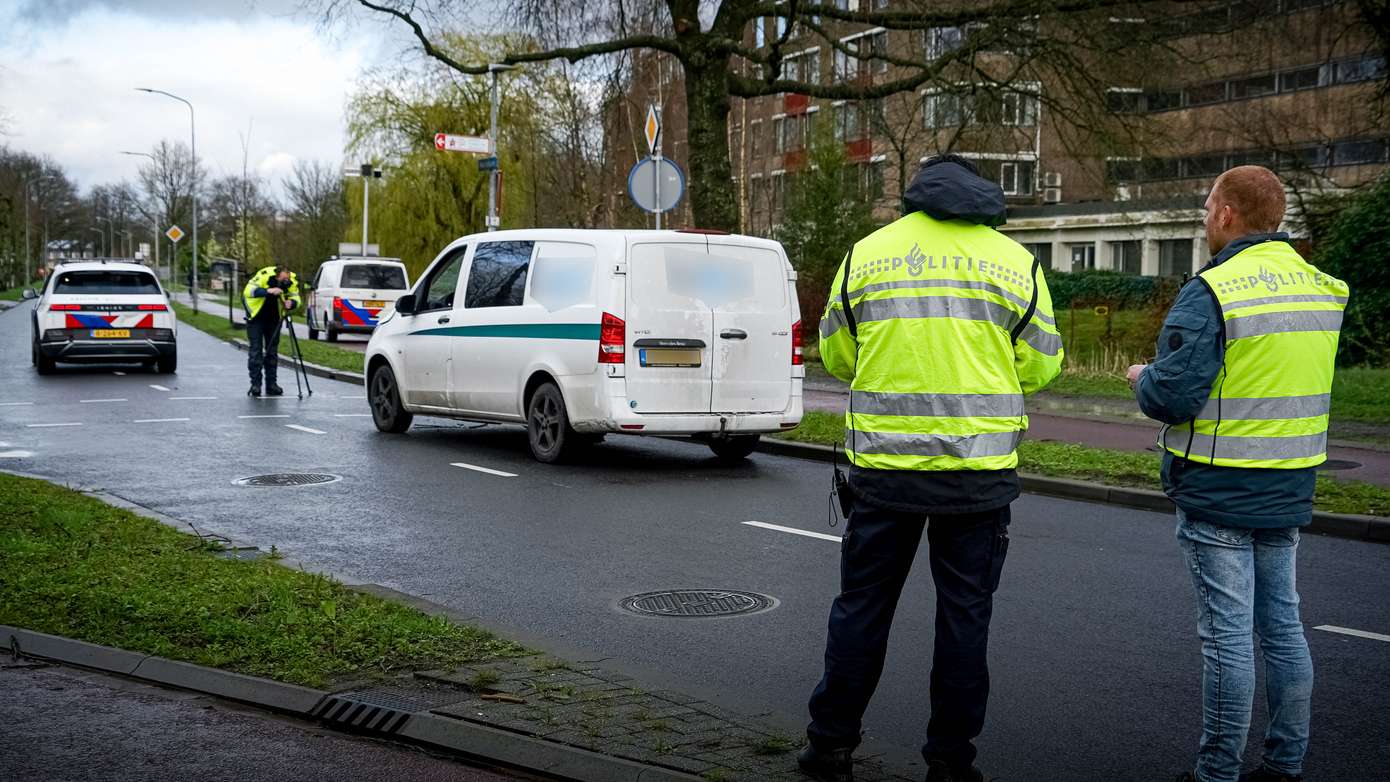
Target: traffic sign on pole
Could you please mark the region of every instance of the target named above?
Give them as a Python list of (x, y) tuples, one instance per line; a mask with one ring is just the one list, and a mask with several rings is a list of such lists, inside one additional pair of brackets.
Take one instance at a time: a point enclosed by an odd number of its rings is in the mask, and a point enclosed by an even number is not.
[(649, 108), (644, 125), (644, 134), (649, 147), (649, 152), (655, 153), (658, 147), (659, 136), (661, 127), (656, 105), (649, 105)]
[(436, 134), (434, 139), (436, 148), (442, 151), (456, 151), (477, 154), (488, 154), (492, 151), (489, 139), (485, 137), (480, 137), (446, 134), (441, 132)]
[(478, 159), (477, 164), (479, 172), (495, 171), (499, 170), (499, 159), (495, 156), (489, 156)]
[(630, 197), (639, 208), (647, 212), (658, 213), (670, 211), (681, 201), (685, 187), (685, 179), (683, 171), (671, 160), (664, 158), (646, 158), (639, 162), (631, 169), (628, 179), (628, 188)]
[(185, 235), (185, 233), (179, 226), (175, 225), (169, 228), (164, 234), (172, 241), (176, 243), (180, 241)]

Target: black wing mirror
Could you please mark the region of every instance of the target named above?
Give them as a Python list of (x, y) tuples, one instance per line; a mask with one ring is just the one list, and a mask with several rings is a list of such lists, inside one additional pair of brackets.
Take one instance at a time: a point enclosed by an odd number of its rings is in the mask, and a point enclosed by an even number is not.
[(412, 294), (405, 294), (398, 299), (395, 304), (395, 308), (398, 313), (404, 315), (410, 315), (414, 313), (415, 309), (415, 296)]

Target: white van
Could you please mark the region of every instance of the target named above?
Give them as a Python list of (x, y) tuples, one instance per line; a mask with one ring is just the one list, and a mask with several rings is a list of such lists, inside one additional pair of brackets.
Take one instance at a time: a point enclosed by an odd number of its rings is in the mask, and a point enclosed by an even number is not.
[(406, 266), (398, 259), (364, 258), (333, 258), (321, 264), (306, 298), (306, 318), (310, 339), (317, 339), (320, 331), (324, 332), (328, 341), (335, 341), (342, 332), (371, 333), (379, 323), (382, 311), (392, 306), (409, 288)]
[(802, 418), (802, 365), (800, 320), (794, 273), (780, 244), (766, 239), (706, 232), (539, 229), (492, 232), (464, 237), (449, 245), (373, 334), (365, 355), (368, 398), (377, 428), (385, 432), (405, 432), (416, 414), (526, 424), (534, 457), (553, 463), (575, 447), (601, 440), (605, 433), (694, 436), (707, 441), (718, 457), (739, 460), (755, 450), (760, 434), (794, 429)]

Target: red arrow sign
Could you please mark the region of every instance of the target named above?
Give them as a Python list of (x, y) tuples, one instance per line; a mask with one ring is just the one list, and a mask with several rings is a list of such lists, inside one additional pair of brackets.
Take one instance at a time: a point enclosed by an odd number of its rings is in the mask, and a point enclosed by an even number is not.
[(435, 133), (434, 141), (436, 148), (441, 151), (445, 149), (446, 139), (446, 134), (442, 133)]

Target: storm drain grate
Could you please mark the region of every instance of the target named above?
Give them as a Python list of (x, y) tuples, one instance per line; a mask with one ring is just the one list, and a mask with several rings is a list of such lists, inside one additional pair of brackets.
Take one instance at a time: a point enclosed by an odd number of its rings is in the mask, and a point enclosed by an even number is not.
[(426, 711), (463, 700), (468, 696), (455, 690), (445, 689), (421, 691), (390, 687), (382, 687), (359, 691), (339, 693), (325, 698), (312, 712), (312, 716), (329, 722), (352, 726), (359, 729), (389, 734), (397, 733), (413, 713)]
[(252, 476), (235, 480), (234, 484), (242, 486), (261, 487), (296, 487), (331, 483), (341, 480), (341, 476), (323, 473), (276, 473), (271, 474)]
[(708, 617), (742, 615), (771, 608), (775, 603), (773, 598), (760, 594), (735, 590), (695, 589), (691, 590), (664, 590), (639, 594), (623, 599), (620, 604), (625, 610), (642, 615), (670, 617)]

